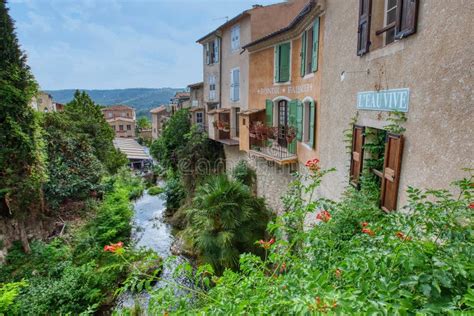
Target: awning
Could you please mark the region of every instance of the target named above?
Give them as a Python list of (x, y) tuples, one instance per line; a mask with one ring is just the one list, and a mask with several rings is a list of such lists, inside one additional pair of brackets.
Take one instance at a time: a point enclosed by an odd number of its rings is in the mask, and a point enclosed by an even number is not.
[(265, 111), (265, 109), (251, 109), (249, 110), (244, 111), (238, 113), (241, 115), (249, 115)]

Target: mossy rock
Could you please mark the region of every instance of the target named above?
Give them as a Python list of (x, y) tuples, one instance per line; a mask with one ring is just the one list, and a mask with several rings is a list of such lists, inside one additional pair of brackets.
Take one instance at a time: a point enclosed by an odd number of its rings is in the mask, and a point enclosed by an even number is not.
[(152, 187), (148, 189), (148, 194), (150, 195), (154, 195), (152, 196), (160, 194), (164, 192), (164, 189), (158, 186), (153, 186), (155, 187)]

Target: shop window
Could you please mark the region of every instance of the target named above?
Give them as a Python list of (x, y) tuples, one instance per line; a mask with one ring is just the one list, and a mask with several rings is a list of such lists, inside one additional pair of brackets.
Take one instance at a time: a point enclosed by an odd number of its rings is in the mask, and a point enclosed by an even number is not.
[[(400, 40), (416, 33), (417, 25), (417, 20), (419, 0), (386, 0), (382, 1), (360, 0), (359, 5), (358, 37), (357, 44), (357, 55), (361, 56), (369, 52), (369, 48), (374, 49), (390, 44), (396, 40)], [(371, 33), (371, 29), (375, 29), (375, 33)], [(383, 41), (379, 38), (383, 36)]]
[(318, 68), (319, 37), (319, 16), (307, 31), (303, 32), (301, 42), (301, 51), (300, 55), (301, 59), (300, 72), (301, 76), (304, 76), (313, 72), (316, 72)]
[(274, 47), (274, 68), (275, 82), (279, 83), (282, 82), (288, 82), (290, 79), (290, 61), (291, 45), (289, 42), (287, 43), (280, 44)]
[(380, 200), (380, 207), (387, 212), (396, 210), (399, 186), (401, 163), (403, 151), (403, 136), (378, 129), (356, 125), (354, 125), (353, 130), (352, 146), (350, 166), (350, 183), (358, 189), (363, 186), (379, 188)]

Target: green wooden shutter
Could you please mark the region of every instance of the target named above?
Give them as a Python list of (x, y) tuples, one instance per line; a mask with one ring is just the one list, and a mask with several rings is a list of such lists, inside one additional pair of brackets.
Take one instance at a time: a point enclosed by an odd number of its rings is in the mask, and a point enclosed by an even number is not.
[(310, 117), (309, 136), (309, 143), (312, 148), (316, 147), (315, 146), (315, 142), (316, 134), (315, 136), (316, 128), (316, 113), (315, 102), (313, 101), (310, 102), (310, 106), (309, 113)]
[(280, 46), (276, 45), (274, 49), (274, 76), (275, 82), (279, 82), (279, 77), (280, 79), (279, 72), (279, 54)]
[[(297, 112), (298, 100), (293, 100), (289, 102), (289, 113), (288, 122), (289, 126), (290, 126), (296, 129), (297, 127)], [(296, 152), (296, 142), (297, 142), (296, 138), (294, 139), (293, 139), (291, 143), (288, 144), (288, 152), (295, 154)]]
[(290, 73), (290, 43), (285, 43), (278, 46), (280, 47), (280, 51), (279, 58), (280, 56), (279, 65), (279, 82), (285, 82), (289, 81)]
[(319, 42), (319, 21), (320, 21), (319, 17), (315, 20), (313, 28), (313, 33), (312, 54), (312, 63), (311, 61), (312, 68), (312, 72), (316, 72), (318, 69), (318, 62)]
[(266, 125), (270, 127), (274, 126), (273, 125), (273, 103), (271, 100), (267, 99), (266, 102)]
[(302, 141), (303, 127), (303, 104), (301, 101), (297, 100), (297, 106), (296, 121), (297, 135), (297, 139), (298, 141)]
[(303, 32), (303, 33), (301, 41), (301, 51), (300, 55), (301, 59), (300, 70), (300, 75), (303, 77), (305, 74), (306, 56), (306, 43), (307, 39), (306, 36), (306, 32)]

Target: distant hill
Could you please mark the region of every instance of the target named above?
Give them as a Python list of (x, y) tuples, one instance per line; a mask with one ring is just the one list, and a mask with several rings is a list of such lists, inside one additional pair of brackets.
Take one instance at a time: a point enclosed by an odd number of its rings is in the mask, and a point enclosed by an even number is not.
[[(150, 116), (149, 110), (162, 104), (168, 104), (171, 98), (179, 91), (183, 91), (185, 89), (165, 88), (159, 88), (155, 89), (151, 88), (130, 88), (128, 89), (93, 90), (83, 90), (97, 103), (105, 106), (118, 104), (127, 105), (135, 108), (137, 116)], [(44, 91), (52, 95), (54, 101), (61, 103), (66, 103), (72, 100), (75, 90), (76, 89), (69, 89), (65, 90), (54, 90)]]

